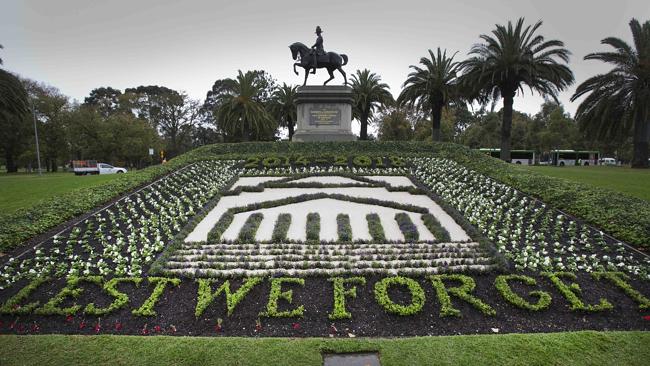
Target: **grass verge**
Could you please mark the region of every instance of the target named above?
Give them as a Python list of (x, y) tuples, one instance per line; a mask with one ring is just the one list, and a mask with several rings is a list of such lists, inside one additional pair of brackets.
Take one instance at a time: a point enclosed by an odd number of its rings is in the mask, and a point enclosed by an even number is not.
[(40, 201), (54, 197), (81, 188), (88, 188), (101, 186), (104, 183), (119, 177), (119, 174), (105, 175), (76, 176), (72, 173), (66, 172), (64, 173), (45, 173), (41, 176), (35, 174), (0, 174), (0, 212), (7, 214), (12, 213), (19, 209), (29, 208)]
[(520, 169), (577, 182), (591, 185), (597, 188), (603, 188), (615, 191), (631, 196), (643, 199), (650, 202), (650, 169), (633, 169), (626, 167), (602, 166), (576, 167), (521, 166)]
[(452, 336), (391, 339), (333, 339), (311, 338), (298, 339), (280, 338), (215, 338), (146, 336), (72, 336), (56, 335), (22, 336), (5, 335), (0, 337), (0, 364), (5, 365), (154, 365), (158, 364), (189, 365), (208, 364), (215, 365), (322, 365), (322, 352), (346, 352), (375, 351), (379, 352), (382, 365), (512, 365), (645, 365), (650, 356), (650, 332), (603, 332), (587, 331), (560, 333)]

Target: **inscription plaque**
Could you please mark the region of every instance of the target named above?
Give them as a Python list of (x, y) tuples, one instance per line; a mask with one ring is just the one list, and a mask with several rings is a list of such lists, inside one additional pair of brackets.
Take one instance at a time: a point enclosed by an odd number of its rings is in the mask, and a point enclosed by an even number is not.
[(296, 99), (297, 117), (295, 134), (291, 137), (294, 142), (334, 141), (355, 141), (356, 137), (351, 130), (353, 96), (351, 87), (346, 86), (304, 86), (298, 88)]
[(341, 110), (337, 108), (333, 108), (330, 106), (316, 105), (309, 108), (309, 125), (314, 126), (339, 126), (341, 123)]

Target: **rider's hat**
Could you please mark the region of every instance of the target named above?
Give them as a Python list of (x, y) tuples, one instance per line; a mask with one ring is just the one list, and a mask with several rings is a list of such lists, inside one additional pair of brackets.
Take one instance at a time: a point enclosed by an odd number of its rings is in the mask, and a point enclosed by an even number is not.
[(316, 29), (315, 33), (322, 33), (321, 27), (319, 26), (317, 26)]

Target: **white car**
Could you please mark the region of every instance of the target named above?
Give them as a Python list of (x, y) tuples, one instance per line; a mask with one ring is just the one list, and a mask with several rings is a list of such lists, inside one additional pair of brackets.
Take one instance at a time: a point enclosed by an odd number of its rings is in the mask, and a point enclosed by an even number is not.
[(120, 167), (115, 167), (111, 165), (104, 163), (98, 163), (99, 173), (100, 174), (113, 174), (126, 173), (128, 169)]
[(600, 160), (600, 164), (603, 165), (617, 165), (616, 159), (612, 158), (601, 158)]
[(109, 164), (98, 162), (94, 160), (73, 160), (72, 163), (72, 170), (75, 175), (86, 175), (107, 174), (126, 173), (128, 169), (120, 167), (115, 167)]

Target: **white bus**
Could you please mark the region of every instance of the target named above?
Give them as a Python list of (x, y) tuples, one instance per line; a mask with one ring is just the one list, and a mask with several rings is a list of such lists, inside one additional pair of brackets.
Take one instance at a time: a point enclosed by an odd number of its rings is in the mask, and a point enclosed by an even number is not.
[[(511, 150), (511, 163), (522, 165), (531, 165), (535, 164), (536, 160), (535, 150)], [(500, 148), (482, 148), (478, 150), (489, 155), (496, 158), (500, 157)]]
[(599, 151), (586, 151), (564, 150), (554, 150), (550, 152), (550, 161), (552, 165), (559, 166), (581, 166), (598, 165), (600, 157)]

